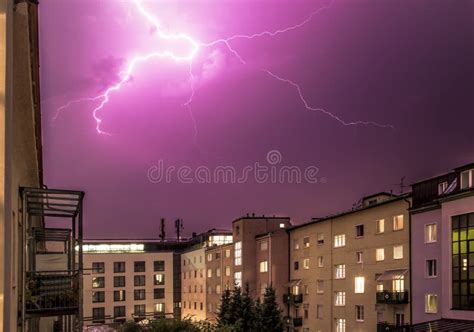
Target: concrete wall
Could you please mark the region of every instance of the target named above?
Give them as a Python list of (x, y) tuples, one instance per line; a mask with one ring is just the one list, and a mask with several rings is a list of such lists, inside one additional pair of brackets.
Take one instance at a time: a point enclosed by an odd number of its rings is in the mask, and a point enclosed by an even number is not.
[[(188, 317), (194, 320), (202, 320), (206, 319), (206, 267), (205, 248), (199, 248), (181, 254), (181, 295), (182, 293), (181, 299), (182, 305), (181, 314), (181, 318)], [(196, 310), (194, 307), (194, 303), (196, 303)]]

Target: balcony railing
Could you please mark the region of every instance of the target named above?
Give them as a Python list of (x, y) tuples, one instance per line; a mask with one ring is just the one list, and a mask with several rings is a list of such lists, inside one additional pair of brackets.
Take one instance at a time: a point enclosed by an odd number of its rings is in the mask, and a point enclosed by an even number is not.
[(377, 324), (377, 332), (411, 332), (412, 330), (410, 325), (399, 325), (391, 324), (384, 322)]
[(407, 290), (406, 290), (402, 292), (382, 291), (378, 292), (376, 294), (376, 303), (381, 304), (401, 304), (408, 303), (409, 298), (409, 294)]
[(27, 272), (25, 283), (25, 301), (26, 313), (33, 314), (49, 315), (74, 314), (78, 313), (79, 307), (79, 276), (78, 271), (46, 271), (44, 272)]
[(283, 302), (286, 304), (298, 304), (303, 302), (303, 294), (284, 294), (283, 297)]

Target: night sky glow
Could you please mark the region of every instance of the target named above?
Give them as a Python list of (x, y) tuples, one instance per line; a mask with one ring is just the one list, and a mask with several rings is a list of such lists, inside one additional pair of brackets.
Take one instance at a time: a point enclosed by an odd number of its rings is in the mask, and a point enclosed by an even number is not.
[[(473, 63), (473, 3), (459, 0), (455, 5), (443, 1), (379, 2), (370, 0), (298, 1), (128, 1), (106, 0), (65, 1), (45, 0), (40, 5), (40, 27), (45, 169), (45, 183), (52, 187), (72, 187), (86, 191), (86, 235), (90, 237), (158, 236), (158, 218), (184, 218), (187, 232), (227, 226), (232, 219), (248, 212), (289, 215), (299, 222), (350, 206), (359, 196), (382, 190), (398, 189), (396, 184), (403, 175), (412, 181), (441, 172), (473, 159)], [(325, 183), (311, 184), (217, 184), (149, 183), (146, 170), (160, 159), (170, 165), (191, 167), (229, 165), (239, 168), (263, 160), (269, 150), (281, 151), (283, 165), (317, 166)]]

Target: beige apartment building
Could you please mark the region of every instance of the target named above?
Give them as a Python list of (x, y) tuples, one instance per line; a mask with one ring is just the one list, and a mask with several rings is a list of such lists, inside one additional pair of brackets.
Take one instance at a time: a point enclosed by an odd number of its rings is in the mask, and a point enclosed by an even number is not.
[(205, 245), (201, 245), (196, 248), (192, 248), (182, 253), (181, 258), (182, 264), (181, 268), (182, 300), (182, 307), (181, 314), (183, 318), (190, 318), (194, 320), (206, 320), (206, 274), (205, 251)]
[(305, 224), (293, 227), (290, 231), (290, 292), (285, 299), (287, 303), (287, 322), (290, 330), (297, 331), (331, 332), (376, 331), (378, 324), (389, 327), (402, 326), (410, 322), (410, 286), (409, 217), (408, 210), (411, 199), (409, 195), (394, 196), (385, 192), (376, 195), (363, 198), (358, 206), (347, 212), (328, 217), (317, 219)]

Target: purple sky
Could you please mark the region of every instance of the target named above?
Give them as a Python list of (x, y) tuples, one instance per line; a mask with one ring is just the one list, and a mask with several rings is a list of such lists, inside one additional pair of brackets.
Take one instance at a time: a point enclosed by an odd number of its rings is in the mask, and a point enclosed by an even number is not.
[[(248, 63), (244, 66), (222, 43), (200, 49), (193, 62), (195, 92), (190, 113), (183, 105), (191, 95), (188, 63), (164, 59), (153, 59), (139, 64), (119, 91), (111, 92), (109, 101), (99, 113), (101, 129), (113, 135), (98, 135), (92, 112), (101, 100), (73, 104), (57, 113), (58, 107), (78, 98), (97, 96), (119, 81), (134, 56), (169, 49), (175, 52), (187, 52), (189, 44), (161, 42), (156, 28), (140, 14), (132, 1), (106, 0), (42, 0), (40, 6), (41, 77), (45, 182), (47, 186), (85, 190), (85, 237), (158, 237), (159, 218), (166, 217), (170, 225), (175, 218), (184, 218), (185, 232), (202, 231), (212, 227), (229, 227), (232, 220), (247, 213), (289, 215), (295, 223), (351, 207), (361, 196), (384, 190), (399, 191), (397, 184), (404, 175), (408, 184), (474, 160), (474, 2), (431, 0), (422, 1), (336, 0), (302, 27), (274, 36), (235, 39), (229, 43)], [(203, 43), (234, 35), (273, 31), (301, 22), (328, 1), (144, 1), (143, 5), (160, 23), (164, 33), (184, 33)], [(153, 183), (148, 180), (147, 171), (161, 160), (168, 166), (207, 167), (211, 170), (220, 165), (234, 166), (238, 171), (257, 162), (266, 165), (266, 154), (277, 149), (283, 157), (279, 166), (319, 167), (318, 183), (281, 184), (250, 181), (244, 183), (184, 184), (173, 178), (171, 183)], [(393, 125), (395, 129), (367, 125), (347, 126), (320, 112), (306, 110), (295, 88), (268, 75), (262, 68), (298, 83), (308, 103), (328, 111), (348, 122), (361, 120)]]

